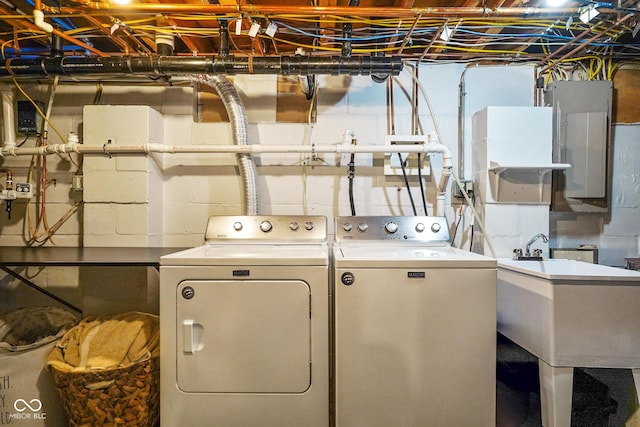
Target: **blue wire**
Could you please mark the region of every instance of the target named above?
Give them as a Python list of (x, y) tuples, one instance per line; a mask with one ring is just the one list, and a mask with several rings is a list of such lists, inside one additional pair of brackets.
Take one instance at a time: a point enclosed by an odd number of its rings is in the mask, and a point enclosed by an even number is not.
[[(66, 30), (72, 30), (77, 28), (73, 22), (67, 18), (52, 18), (53, 21), (61, 27)], [(25, 0), (33, 7), (35, 7), (35, 3), (31, 0)], [(54, 4), (55, 6), (55, 1)]]

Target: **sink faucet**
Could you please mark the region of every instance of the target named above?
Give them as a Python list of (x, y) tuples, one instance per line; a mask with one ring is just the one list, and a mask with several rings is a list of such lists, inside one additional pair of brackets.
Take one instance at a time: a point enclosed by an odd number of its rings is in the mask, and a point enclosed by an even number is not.
[(539, 233), (531, 238), (527, 243), (525, 249), (525, 256), (531, 256), (530, 250), (530, 246), (539, 238), (542, 238), (543, 242), (547, 243), (549, 241), (548, 237), (544, 234), (543, 233)]

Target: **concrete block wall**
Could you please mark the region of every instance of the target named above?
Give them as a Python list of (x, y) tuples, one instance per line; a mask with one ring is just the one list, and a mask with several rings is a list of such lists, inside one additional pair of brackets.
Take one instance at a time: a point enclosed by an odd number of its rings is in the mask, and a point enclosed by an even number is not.
[[(85, 209), (71, 216), (53, 239), (60, 246), (96, 245), (189, 247), (202, 244), (207, 218), (215, 214), (237, 214), (241, 212), (241, 184), (234, 155), (165, 154), (131, 157), (94, 156), (85, 160)], [(103, 86), (100, 97), (92, 85), (61, 85), (55, 93), (52, 121), (62, 133), (77, 132), (83, 143), (104, 144), (107, 137), (115, 137), (116, 143), (157, 142), (174, 145), (231, 144), (231, 129), (228, 123), (193, 123), (193, 93), (189, 85), (166, 88), (138, 86)], [(341, 143), (346, 129), (352, 130), (359, 144), (382, 144), (389, 128), (385, 85), (374, 83), (369, 77), (327, 76), (318, 79), (317, 120), (313, 125), (277, 123), (263, 106), (252, 101), (251, 81), (239, 86), (250, 117), (249, 132), (250, 143), (268, 144), (315, 145)], [(419, 76), (429, 97), (445, 143), (453, 152), (456, 166), (459, 156), (467, 158), (465, 176), (471, 179), (471, 114), (490, 105), (532, 106), (533, 102), (533, 67), (481, 67), (452, 64), (421, 66)], [(603, 264), (620, 265), (626, 256), (638, 256), (639, 226), (637, 141), (640, 137), (640, 126), (615, 126), (614, 201), (610, 215), (548, 215), (553, 246), (572, 247), (579, 243), (598, 243)], [(330, 217), (349, 214), (347, 169), (340, 155), (320, 155), (317, 159), (297, 154), (275, 155), (256, 156), (260, 193), (260, 211), (266, 214), (316, 214)], [(92, 312), (131, 309), (153, 311), (157, 305), (157, 279), (155, 270), (101, 271), (86, 268), (42, 269), (29, 268), (25, 273), (47, 289)], [(411, 208), (403, 182), (382, 177), (383, 159), (377, 156), (356, 157), (355, 193), (357, 214), (412, 215)], [(513, 247), (521, 247), (542, 228), (532, 225), (545, 214), (537, 207), (525, 210), (506, 206), (508, 212), (493, 213), (497, 221), (486, 224), (490, 233), (496, 233), (498, 256), (510, 256)], [(56, 219), (84, 194), (70, 190), (74, 166), (66, 158), (48, 157), (50, 183), (48, 187), (49, 219)], [(0, 276), (1, 311), (30, 302), (47, 303), (47, 299), (4, 276)], [(402, 92), (411, 93), (411, 80), (404, 72), (396, 83), (394, 130), (398, 134), (411, 133), (410, 102)], [(24, 245), (23, 228), (25, 223), (24, 202), (15, 202), (12, 221), (3, 220), (0, 210), (0, 245)], [(26, 179), (29, 158), (1, 158), (0, 167), (13, 167), (15, 180)], [(458, 130), (459, 83), (465, 80), (463, 156), (459, 153)], [(426, 134), (435, 130), (431, 115), (422, 97), (419, 105), (420, 129)], [(466, 208), (457, 241), (468, 243), (472, 221)], [(26, 91), (42, 100), (48, 98), (47, 86), (25, 86)], [(455, 223), (458, 205), (448, 204), (445, 210), (452, 228)], [(428, 210), (432, 208), (434, 190), (433, 177), (427, 179)], [(117, 117), (108, 124), (101, 121), (99, 111)], [(274, 80), (262, 79), (260, 87), (272, 87)], [(417, 182), (413, 182), (414, 197), (420, 206)], [(89, 119), (82, 114), (85, 109), (95, 116)], [(51, 143), (61, 142), (56, 135), (51, 135)], [(128, 186), (136, 191), (121, 191)]]
[[(162, 177), (153, 156), (104, 154), (106, 155), (86, 155), (83, 163), (84, 188), (83, 192), (85, 215), (83, 234), (83, 244), (90, 247), (101, 246), (162, 246)], [(160, 113), (148, 106), (113, 106), (92, 105), (84, 107), (83, 115), (84, 131), (82, 143), (86, 145), (101, 146), (108, 152), (109, 146), (141, 146), (145, 144), (162, 144), (164, 140), (163, 118)]]
[(610, 214), (551, 212), (550, 218), (551, 231), (554, 238), (551, 243), (556, 247), (575, 248), (582, 244), (595, 245), (599, 248), (599, 263), (616, 266), (625, 266), (625, 258), (637, 258), (640, 254), (640, 146), (638, 142), (640, 131), (640, 125), (614, 125), (612, 130), (613, 150), (613, 181)]
[[(549, 207), (544, 205), (494, 204), (481, 204), (478, 210), (483, 222), (486, 233), (489, 237), (494, 249), (497, 258), (512, 258), (514, 249), (525, 249), (526, 243), (534, 236), (540, 233), (549, 234)], [(473, 247), (475, 252), (487, 255), (492, 255), (489, 246), (485, 239), (485, 235), (476, 224)], [(549, 257), (549, 244), (539, 240), (531, 246), (531, 250), (541, 249), (543, 257)]]

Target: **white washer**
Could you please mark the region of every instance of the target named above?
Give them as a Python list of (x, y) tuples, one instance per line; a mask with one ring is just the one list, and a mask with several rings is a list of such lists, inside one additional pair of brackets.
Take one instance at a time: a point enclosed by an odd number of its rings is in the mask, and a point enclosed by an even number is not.
[(161, 424), (165, 427), (193, 426), (258, 427), (310, 426), (327, 427), (329, 423), (329, 273), (326, 218), (318, 216), (215, 216), (208, 220), (205, 245), (162, 257), (160, 263), (161, 391)]
[(335, 275), (335, 402), (337, 427), (424, 427), (495, 426), (496, 304), (496, 260), (450, 247), (446, 219), (441, 217), (337, 217), (333, 252)]

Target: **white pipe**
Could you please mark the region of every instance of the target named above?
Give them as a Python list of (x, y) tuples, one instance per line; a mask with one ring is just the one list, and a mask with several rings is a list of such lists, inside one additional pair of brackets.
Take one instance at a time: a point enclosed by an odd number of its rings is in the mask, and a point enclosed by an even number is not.
[(63, 144), (49, 144), (44, 146), (29, 148), (2, 148), (1, 153), (5, 155), (17, 156), (28, 155), (44, 155), (73, 152), (81, 154), (102, 154), (106, 155), (127, 153), (126, 154), (168, 153), (172, 154), (185, 153), (239, 153), (250, 154), (273, 153), (297, 153), (301, 154), (326, 153), (426, 153), (442, 153), (444, 161), (443, 175), (448, 168), (450, 172), (452, 157), (447, 147), (440, 144), (412, 145), (356, 145), (352, 144), (320, 145), (311, 146), (307, 145), (292, 146), (288, 145), (263, 145), (259, 144), (245, 145), (198, 145), (180, 146), (159, 144), (153, 143), (129, 146), (116, 145), (90, 146), (73, 142)]
[(15, 117), (15, 106), (14, 102), (15, 96), (15, 87), (4, 84), (0, 84), (0, 89), (2, 101), (3, 138), (3, 151), (6, 149), (16, 147)]
[(214, 154), (231, 153), (242, 154), (285, 153), (311, 154), (330, 153), (338, 154), (347, 153), (440, 153), (443, 157), (443, 168), (440, 181), (438, 185), (435, 212), (435, 216), (444, 216), (445, 198), (448, 181), (452, 173), (452, 155), (448, 148), (441, 144), (420, 144), (408, 145), (396, 144), (374, 145), (353, 145), (348, 137), (349, 142), (335, 145), (299, 145), (295, 146), (287, 145), (199, 145), (179, 146), (150, 143), (141, 145), (127, 146), (112, 145), (90, 146), (80, 144), (75, 140), (70, 138), (67, 144), (51, 144), (44, 146), (29, 148), (16, 148), (2, 149), (1, 153), (14, 156), (29, 155), (45, 155), (61, 153), (96, 154), (102, 155), (129, 154), (167, 153), (172, 154), (202, 154), (207, 153)]
[(49, 34), (53, 32), (53, 26), (50, 24), (44, 21), (44, 13), (43, 11), (38, 9), (34, 9), (33, 13), (34, 19), (34, 24), (40, 29), (44, 31)]

